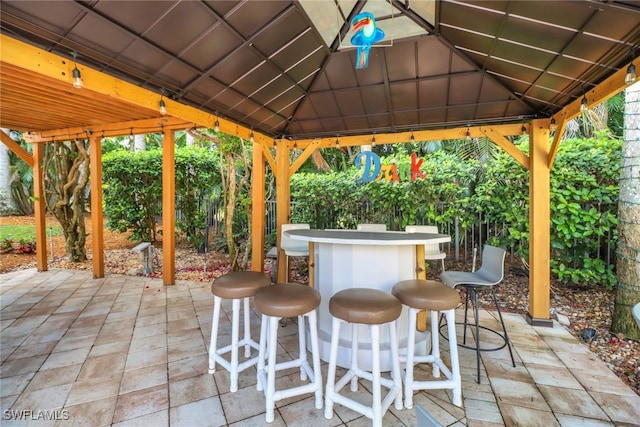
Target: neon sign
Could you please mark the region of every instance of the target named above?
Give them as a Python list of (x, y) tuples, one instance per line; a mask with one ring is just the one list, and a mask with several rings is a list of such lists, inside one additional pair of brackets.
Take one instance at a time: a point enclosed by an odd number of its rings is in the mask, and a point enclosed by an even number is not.
[(424, 159), (418, 159), (416, 152), (411, 154), (411, 165), (382, 164), (379, 157), (374, 153), (370, 151), (363, 151), (356, 156), (354, 162), (357, 169), (362, 171), (362, 175), (356, 179), (358, 183), (364, 183), (371, 182), (382, 179), (392, 182), (398, 182), (406, 180), (416, 181), (416, 179), (424, 179), (427, 174), (419, 171)]

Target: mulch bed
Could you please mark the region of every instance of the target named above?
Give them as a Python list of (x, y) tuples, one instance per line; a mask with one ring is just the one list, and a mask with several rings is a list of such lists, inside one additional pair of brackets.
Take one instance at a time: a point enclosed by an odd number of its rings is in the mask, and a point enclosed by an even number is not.
[[(570, 320), (568, 330), (585, 344), (595, 354), (619, 377), (640, 396), (640, 342), (610, 333), (610, 329), (615, 293), (600, 286), (580, 287), (551, 283), (551, 315), (561, 314)], [(197, 253), (191, 246), (179, 241), (176, 246), (176, 280), (203, 281), (208, 282), (229, 271), (226, 255), (218, 252), (203, 254)], [(525, 314), (528, 310), (528, 280), (519, 261), (507, 259), (505, 278), (496, 290), (503, 311)], [(122, 233), (111, 233), (105, 226), (105, 271), (110, 274), (142, 275), (141, 261), (130, 249), (135, 245)], [(81, 263), (70, 263), (64, 256), (64, 242), (61, 236), (50, 239), (48, 250), (55, 255), (49, 259), (48, 268), (92, 270), (91, 259)], [(0, 255), (0, 273), (21, 269), (35, 267), (35, 254), (10, 254)], [(293, 281), (306, 283), (306, 260), (293, 258)], [(155, 277), (161, 277), (162, 248), (158, 241), (154, 254)], [(0, 224), (17, 223), (33, 224), (33, 217), (1, 217)], [(447, 259), (447, 270), (471, 271), (469, 263), (455, 263)], [(488, 296), (482, 300), (490, 310), (493, 305)], [(91, 232), (88, 226), (88, 248), (91, 248)], [(269, 259), (265, 263), (265, 271), (269, 272), (271, 267)], [(439, 273), (439, 267), (434, 274)]]

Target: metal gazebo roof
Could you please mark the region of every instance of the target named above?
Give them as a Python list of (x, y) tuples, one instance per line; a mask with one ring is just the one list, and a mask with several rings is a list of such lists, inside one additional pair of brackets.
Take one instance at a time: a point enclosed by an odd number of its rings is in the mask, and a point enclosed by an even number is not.
[[(157, 117), (156, 105), (161, 96), (215, 115), (274, 138), (303, 139), (444, 128), (525, 121), (554, 114), (627, 65), (639, 54), (635, 49), (640, 43), (640, 3), (633, 1), (419, 1), (415, 0), (183, 1), (4, 1), (1, 6), (0, 22), (2, 34), (74, 61), (74, 51), (78, 65), (92, 68), (159, 95), (145, 107), (120, 104), (117, 98), (84, 96), (74, 88), (45, 80), (3, 62), (2, 71), (0, 126), (18, 130), (46, 130)], [(371, 49), (368, 68), (355, 69), (355, 48), (350, 45), (350, 19), (363, 10), (373, 12), (386, 37)]]

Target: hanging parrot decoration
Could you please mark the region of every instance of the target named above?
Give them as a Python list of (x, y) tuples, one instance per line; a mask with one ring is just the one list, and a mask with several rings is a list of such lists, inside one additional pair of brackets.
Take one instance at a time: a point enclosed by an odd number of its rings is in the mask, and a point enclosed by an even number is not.
[(356, 59), (356, 69), (366, 68), (368, 65), (368, 59), (371, 45), (378, 42), (384, 38), (384, 32), (380, 29), (376, 27), (376, 22), (374, 16), (368, 12), (362, 12), (354, 17), (351, 22), (352, 29), (355, 33), (351, 40), (352, 45), (357, 46)]

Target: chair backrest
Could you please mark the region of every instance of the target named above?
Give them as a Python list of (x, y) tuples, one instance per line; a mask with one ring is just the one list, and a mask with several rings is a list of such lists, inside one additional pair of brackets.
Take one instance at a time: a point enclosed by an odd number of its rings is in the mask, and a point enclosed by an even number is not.
[[(407, 225), (404, 230), (409, 233), (421, 233), (438, 234), (438, 227), (433, 225)], [(425, 244), (425, 257), (428, 257), (430, 255), (441, 255), (440, 245), (436, 243), (437, 244)]]
[(302, 223), (297, 223), (295, 224), (282, 224), (281, 229), (281, 237), (280, 246), (282, 250), (289, 251), (293, 251), (297, 252), (302, 251), (308, 251), (308, 243), (304, 241), (291, 239), (283, 233), (288, 230), (305, 229), (310, 229), (310, 225)]
[(502, 281), (504, 274), (504, 263), (506, 252), (504, 249), (489, 245), (485, 245), (482, 254), (482, 263), (480, 269), (475, 272), (476, 275), (480, 276), (485, 280), (487, 285), (494, 285)]
[(387, 231), (387, 229), (386, 224), (358, 224), (357, 226), (357, 230), (364, 231)]
[(633, 306), (632, 311), (633, 316), (640, 329), (640, 302), (639, 302)]

